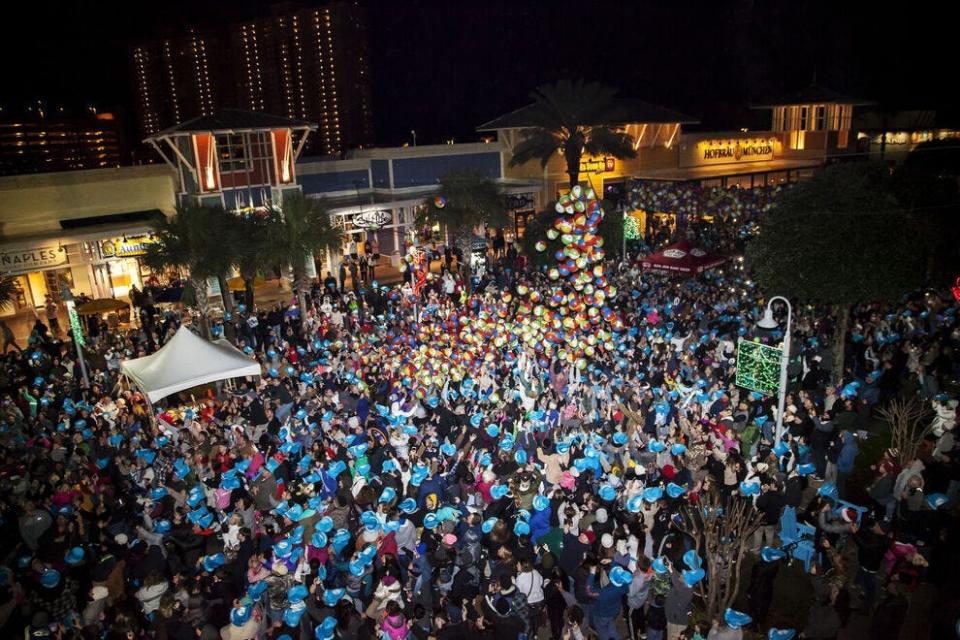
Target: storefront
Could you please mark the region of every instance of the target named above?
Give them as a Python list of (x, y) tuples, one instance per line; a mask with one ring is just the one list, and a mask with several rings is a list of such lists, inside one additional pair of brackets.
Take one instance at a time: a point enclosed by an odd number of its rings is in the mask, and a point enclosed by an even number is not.
[(37, 244), (30, 246), (0, 249), (0, 273), (12, 277), (16, 290), (14, 304), (3, 309), (3, 315), (12, 315), (23, 310), (43, 308), (48, 294), (59, 300), (62, 282), (66, 281), (71, 287), (86, 274), (85, 269), (71, 266), (67, 247), (53, 243)]
[(172, 213), (174, 200), (174, 174), (163, 165), (140, 166), (4, 177), (0, 179), (0, 274), (12, 276), (18, 290), (13, 303), (0, 311), (5, 316), (22, 314), (29, 319), (44, 307), (48, 294), (56, 303), (61, 301), (64, 282), (76, 296), (84, 294), (92, 298), (124, 297), (133, 284), (142, 285), (145, 275), (139, 261), (156, 223)]
[(507, 203), (509, 220), (508, 225), (504, 230), (504, 237), (507, 243), (515, 242), (523, 237), (525, 230), (538, 210), (536, 192), (521, 192), (507, 195)]
[(143, 287), (150, 277), (150, 273), (141, 260), (149, 243), (155, 241), (152, 235), (141, 228), (136, 234), (99, 239), (66, 235), (54, 240), (21, 240), (0, 246), (0, 273), (13, 277), (17, 291), (14, 302), (1, 313), (8, 316), (25, 311), (42, 309), (48, 295), (57, 303), (61, 302), (64, 283), (76, 295), (85, 294), (93, 298), (123, 297), (127, 295), (131, 286)]
[(343, 241), (340, 251), (315, 256), (315, 269), (321, 280), (328, 272), (338, 278), (340, 264), (353, 256), (372, 267), (374, 277), (379, 278), (387, 275), (386, 270), (397, 270), (408, 239), (408, 234), (414, 230), (418, 207), (422, 206), (423, 197), (390, 198), (379, 193), (326, 199), (333, 223), (343, 231)]
[(93, 267), (98, 273), (100, 281), (106, 280), (111, 291), (111, 297), (127, 296), (132, 286), (142, 290), (145, 285), (154, 283), (156, 279), (150, 268), (143, 263), (142, 257), (146, 255), (149, 245), (156, 242), (156, 236), (152, 233), (118, 237), (98, 241), (99, 262)]

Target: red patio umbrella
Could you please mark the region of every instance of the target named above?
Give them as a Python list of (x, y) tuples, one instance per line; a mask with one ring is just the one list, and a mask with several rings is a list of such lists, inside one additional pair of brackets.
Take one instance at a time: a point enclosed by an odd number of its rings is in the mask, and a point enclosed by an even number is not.
[(643, 269), (654, 270), (673, 273), (698, 274), (713, 268), (725, 262), (728, 258), (711, 254), (700, 248), (692, 247), (688, 241), (682, 240), (656, 253), (644, 257), (641, 262)]

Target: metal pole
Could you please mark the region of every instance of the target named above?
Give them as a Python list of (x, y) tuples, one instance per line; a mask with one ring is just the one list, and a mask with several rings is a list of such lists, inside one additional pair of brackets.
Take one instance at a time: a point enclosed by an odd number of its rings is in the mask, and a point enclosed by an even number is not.
[(772, 309), (773, 301), (780, 300), (786, 305), (788, 314), (781, 358), (780, 384), (779, 386), (777, 419), (775, 431), (775, 443), (779, 442), (783, 435), (783, 421), (785, 406), (785, 399), (787, 388), (788, 370), (788, 366), (791, 344), (792, 307), (788, 299), (781, 296), (774, 296), (768, 302), (767, 307)]
[(83, 335), (71, 290), (65, 279), (62, 279), (61, 295), (66, 305), (71, 328), (71, 334), (76, 350), (83, 380), (85, 387), (89, 388), (89, 379), (86, 365), (82, 350)]
[(621, 212), (622, 216), (621, 224), (622, 246), (621, 263), (626, 266), (627, 262), (627, 240), (625, 230), (627, 213), (625, 207), (621, 205), (619, 208)]

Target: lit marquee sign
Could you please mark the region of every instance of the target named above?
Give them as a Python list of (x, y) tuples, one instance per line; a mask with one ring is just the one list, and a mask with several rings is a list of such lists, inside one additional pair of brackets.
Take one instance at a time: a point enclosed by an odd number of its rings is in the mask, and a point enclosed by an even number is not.
[(382, 210), (376, 210), (378, 211), (363, 212), (355, 215), (353, 221), (355, 226), (371, 230), (376, 230), (388, 225), (392, 222), (392, 216), (390, 212)]
[(773, 158), (773, 145), (771, 141), (751, 140), (737, 140), (733, 141), (721, 141), (710, 144), (700, 143), (701, 158), (705, 161), (717, 160), (724, 161), (752, 161), (769, 160)]
[(598, 174), (615, 171), (616, 167), (616, 159), (612, 157), (606, 157), (594, 158), (581, 158), (579, 166), (579, 173), (587, 173)]
[(681, 160), (682, 166), (695, 166), (768, 161), (773, 160), (776, 138), (730, 138), (728, 139), (708, 139), (688, 144), (686, 151), (681, 153)]
[(142, 235), (131, 237), (116, 238), (109, 240), (101, 241), (101, 253), (104, 258), (121, 258), (141, 256), (147, 254), (148, 245), (157, 243), (157, 237), (150, 235)]

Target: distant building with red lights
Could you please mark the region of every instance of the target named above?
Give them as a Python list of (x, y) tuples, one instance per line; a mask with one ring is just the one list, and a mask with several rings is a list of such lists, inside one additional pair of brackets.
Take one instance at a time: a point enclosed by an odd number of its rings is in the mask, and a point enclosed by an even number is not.
[(49, 113), (43, 106), (36, 105), (24, 114), (6, 116), (0, 111), (0, 175), (12, 175), (114, 167), (119, 166), (124, 160), (124, 149), (122, 131), (119, 120), (113, 112), (97, 113), (88, 111), (78, 116), (66, 115), (59, 109)]

